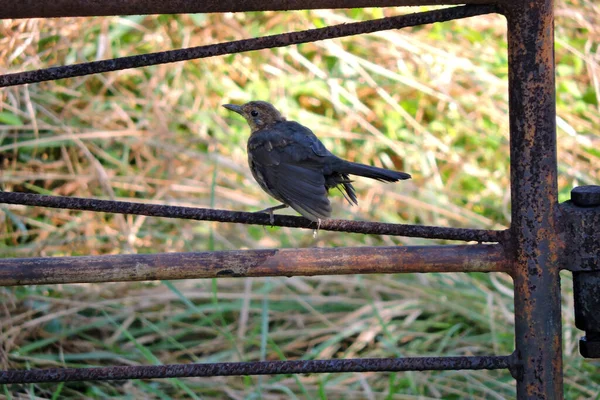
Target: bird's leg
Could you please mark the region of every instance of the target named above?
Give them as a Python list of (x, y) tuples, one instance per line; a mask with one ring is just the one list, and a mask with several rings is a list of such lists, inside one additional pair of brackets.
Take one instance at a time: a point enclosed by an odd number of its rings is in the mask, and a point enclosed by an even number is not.
[(268, 208), (258, 211), (256, 212), (259, 213), (268, 213), (270, 216), (270, 222), (272, 226), (274, 223), (274, 211), (277, 210), (289, 207), (285, 204), (280, 204), (280, 205)]

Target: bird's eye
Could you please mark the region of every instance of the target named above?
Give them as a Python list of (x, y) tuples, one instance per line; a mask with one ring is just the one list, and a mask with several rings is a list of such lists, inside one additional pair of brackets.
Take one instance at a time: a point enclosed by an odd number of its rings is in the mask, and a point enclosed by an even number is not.
[(258, 116), (259, 113), (257, 112), (259, 111), (253, 110), (250, 112), (251, 116), (255, 117)]

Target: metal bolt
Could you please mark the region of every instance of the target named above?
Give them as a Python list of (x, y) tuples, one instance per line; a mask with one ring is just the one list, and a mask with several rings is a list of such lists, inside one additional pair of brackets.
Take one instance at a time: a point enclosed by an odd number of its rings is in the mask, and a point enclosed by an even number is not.
[(576, 206), (583, 207), (591, 207), (600, 206), (600, 186), (596, 185), (588, 185), (576, 187), (571, 190), (571, 199)]
[(594, 332), (586, 332), (586, 336), (582, 337), (579, 342), (580, 354), (585, 358), (600, 358), (600, 333)]

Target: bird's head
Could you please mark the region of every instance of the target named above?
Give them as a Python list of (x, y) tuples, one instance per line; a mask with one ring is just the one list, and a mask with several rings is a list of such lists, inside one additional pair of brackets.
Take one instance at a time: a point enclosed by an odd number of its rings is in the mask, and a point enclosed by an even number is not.
[(252, 101), (240, 106), (232, 104), (223, 104), (224, 107), (239, 114), (245, 118), (250, 127), (252, 132), (268, 127), (280, 121), (285, 121), (285, 119), (275, 107), (269, 103), (264, 101)]

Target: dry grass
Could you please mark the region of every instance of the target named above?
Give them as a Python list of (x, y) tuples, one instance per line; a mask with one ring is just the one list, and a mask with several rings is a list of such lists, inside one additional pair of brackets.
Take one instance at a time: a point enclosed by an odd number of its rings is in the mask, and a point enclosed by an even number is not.
[[(387, 185), (357, 179), (360, 206), (349, 208), (340, 196), (334, 199), (334, 217), (466, 227), (501, 228), (509, 225), (507, 82), (505, 20), (495, 15), (455, 22), (183, 63), (164, 65), (0, 90), (0, 184), (6, 190), (254, 211), (274, 204), (254, 183), (246, 164), (247, 127), (219, 106), (224, 103), (261, 99), (273, 101), (287, 116), (309, 125), (333, 152), (348, 159), (402, 169), (414, 175), (413, 181)], [(158, 282), (122, 284), (38, 286), (0, 289), (0, 368), (19, 368), (306, 358), (505, 354), (513, 350), (513, 305), (510, 279), (499, 274), (415, 274), (408, 275)], [(0, 21), (0, 73), (212, 43), (410, 11), (403, 9), (370, 9), (358, 11), (331, 11)], [(11, 257), (215, 250), (249, 248), (423, 244), (432, 241), (322, 232), (314, 240), (309, 231), (185, 221), (7, 206), (0, 206), (0, 255)], [(0, 389), (0, 396), (16, 398), (185, 398), (513, 398), (513, 379), (503, 371), (249, 377), (13, 386)], [(561, 200), (567, 200), (570, 187), (599, 182), (600, 8), (592, 1), (557, 4), (557, 87)], [(574, 328), (569, 275), (563, 276), (566, 392), (568, 398), (591, 398), (600, 391), (597, 367), (577, 356), (578, 331)]]

